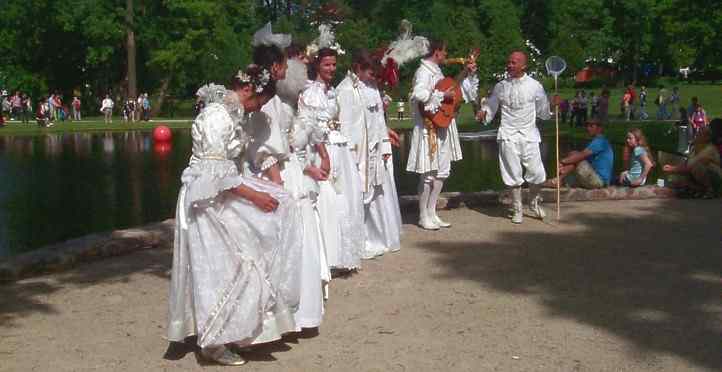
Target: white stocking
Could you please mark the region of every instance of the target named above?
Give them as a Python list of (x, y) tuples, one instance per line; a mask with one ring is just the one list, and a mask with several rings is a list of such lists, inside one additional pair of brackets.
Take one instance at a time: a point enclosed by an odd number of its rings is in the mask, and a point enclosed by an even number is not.
[(431, 191), (428, 203), (428, 210), (430, 216), (436, 216), (436, 207), (438, 199), (444, 184), (444, 179), (437, 178), (433, 178), (432, 188)]
[(420, 219), (424, 220), (428, 217), (427, 210), (427, 206), (429, 202), (430, 195), (432, 188), (432, 181), (433, 177), (424, 175), (421, 175), (419, 179), (418, 191)]

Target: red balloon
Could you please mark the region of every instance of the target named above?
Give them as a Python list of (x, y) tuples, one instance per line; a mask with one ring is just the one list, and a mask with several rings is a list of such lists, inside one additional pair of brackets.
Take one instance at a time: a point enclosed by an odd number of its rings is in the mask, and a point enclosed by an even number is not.
[(154, 128), (153, 133), (153, 137), (156, 142), (168, 142), (170, 141), (172, 137), (172, 133), (169, 127), (168, 127), (164, 125), (159, 125)]

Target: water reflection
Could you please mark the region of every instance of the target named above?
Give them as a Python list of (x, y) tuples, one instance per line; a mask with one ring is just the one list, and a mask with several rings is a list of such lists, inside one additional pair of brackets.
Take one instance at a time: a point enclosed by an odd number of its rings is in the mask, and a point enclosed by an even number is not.
[(55, 134), (35, 137), (21, 136), (0, 136), (0, 206), (0, 257), (9, 255), (95, 232), (113, 230), (165, 219), (173, 216), (179, 184), (179, 175), (187, 163), (190, 146), (189, 132), (179, 132), (174, 141), (164, 146), (160, 152), (154, 152), (150, 133), (138, 132), (114, 133), (85, 133)]
[[(173, 141), (166, 144), (154, 144), (151, 132), (94, 133), (55, 134), (35, 137), (19, 136), (0, 136), (0, 239), (0, 257), (9, 255), (92, 233), (128, 227), (171, 218), (174, 213), (181, 172), (187, 164), (191, 149), (190, 130), (174, 131)], [(445, 186), (445, 191), (476, 191), (503, 188), (498, 166), (498, 149), (494, 138), (462, 142), (463, 161), (454, 163), (452, 174)], [(410, 144), (410, 132), (401, 132), (401, 149), (395, 149), (394, 160), (399, 194), (415, 194), (418, 175), (405, 172), (405, 164)], [(541, 151), (548, 174), (554, 174), (554, 139), (545, 139)], [(561, 142), (562, 152), (583, 147), (584, 143)], [(622, 168), (621, 156), (615, 156), (615, 174)], [(659, 166), (647, 179), (656, 180)], [(621, 147), (615, 145), (615, 154), (621, 154)]]

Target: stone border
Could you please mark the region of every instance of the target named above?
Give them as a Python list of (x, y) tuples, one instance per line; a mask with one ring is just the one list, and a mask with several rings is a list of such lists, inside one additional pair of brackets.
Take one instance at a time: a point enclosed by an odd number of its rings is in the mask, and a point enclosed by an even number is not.
[[(65, 270), (74, 267), (77, 263), (93, 261), (101, 258), (117, 256), (140, 250), (156, 248), (164, 245), (168, 247), (174, 238), (174, 220), (170, 219), (159, 223), (155, 223), (136, 228), (127, 229), (106, 233), (98, 233), (56, 244), (16, 256), (0, 262), (0, 282), (12, 282), (27, 277)], [(671, 198), (675, 196), (672, 189), (649, 186), (634, 188), (616, 187), (594, 190), (567, 188), (561, 190), (561, 202), (616, 200), (629, 200)], [(482, 205), (510, 204), (509, 192), (482, 191), (467, 193), (455, 192), (443, 193), (439, 199), (438, 206), (445, 209), (450, 209)], [(416, 212), (418, 208), (417, 202), (418, 198), (413, 194), (399, 197), (400, 206), (403, 212)], [(556, 189), (542, 189), (542, 195), (546, 203), (550, 203), (556, 201)]]
[[(655, 185), (634, 188), (626, 187), (610, 187), (602, 189), (592, 190), (562, 187), (560, 194), (560, 202), (623, 200), (662, 199), (675, 198), (675, 193), (673, 189), (659, 187)], [(437, 204), (439, 208), (449, 209), (481, 205), (505, 205), (510, 204), (510, 196), (508, 191), (490, 191), (486, 191), (465, 193), (457, 192), (442, 193)], [(414, 195), (406, 195), (399, 198), (402, 211), (418, 210), (418, 197)], [(544, 188), (542, 192), (542, 197), (545, 203), (552, 203), (556, 201), (556, 189)], [(524, 188), (523, 193), (527, 194), (528, 190)]]
[(0, 282), (12, 282), (27, 277), (70, 269), (79, 263), (93, 261), (100, 258), (124, 255), (135, 251), (159, 247), (166, 242), (173, 242), (175, 221), (170, 219), (159, 223), (155, 223), (136, 228), (127, 229), (106, 233), (97, 233), (47, 246), (40, 249), (25, 253), (0, 262)]

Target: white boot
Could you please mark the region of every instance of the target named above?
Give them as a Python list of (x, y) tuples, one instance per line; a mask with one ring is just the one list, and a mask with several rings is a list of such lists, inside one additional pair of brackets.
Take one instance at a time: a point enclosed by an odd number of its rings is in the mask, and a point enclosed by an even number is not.
[(418, 194), (419, 202), (419, 226), (427, 230), (439, 230), (439, 225), (435, 223), (429, 214), (428, 207), (429, 203), (429, 199), (431, 192), (432, 184), (431, 180), (424, 176), (423, 175), (420, 179)]
[(543, 220), (546, 216), (545, 212), (541, 205), (542, 199), (540, 194), (541, 188), (541, 184), (531, 184), (529, 191), (529, 208), (532, 214), (533, 215)]
[(512, 223), (517, 224), (521, 224), (523, 221), (523, 211), (522, 196), (522, 192), (521, 187), (514, 187), (511, 189), (512, 201), (512, 208), (513, 214), (511, 219)]
[(451, 224), (440, 219), (436, 212), (436, 207), (439, 195), (443, 187), (444, 180), (442, 179), (434, 178), (428, 204), (428, 212), (429, 216), (434, 223), (440, 227), (446, 228), (451, 227)]

